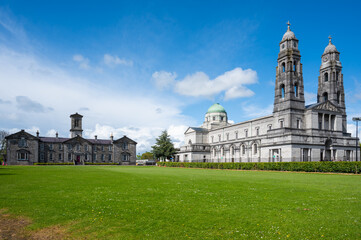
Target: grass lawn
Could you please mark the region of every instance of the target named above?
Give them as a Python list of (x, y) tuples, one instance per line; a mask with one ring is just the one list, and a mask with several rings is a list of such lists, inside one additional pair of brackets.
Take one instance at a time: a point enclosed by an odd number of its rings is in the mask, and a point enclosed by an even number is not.
[(241, 171), (153, 167), (98, 166), (0, 166), (0, 209), (6, 209), (9, 213), (30, 218), (32, 222), (29, 229), (38, 229), (55, 225), (62, 226), (75, 238), (128, 239), (218, 239), (223, 238), (238, 239), (320, 239), (361, 239), (361, 175), (349, 175), (279, 172)]

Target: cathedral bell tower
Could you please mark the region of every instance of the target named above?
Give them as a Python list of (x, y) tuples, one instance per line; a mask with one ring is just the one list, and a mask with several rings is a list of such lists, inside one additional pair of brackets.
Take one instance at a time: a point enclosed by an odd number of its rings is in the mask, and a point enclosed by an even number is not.
[(339, 59), (340, 54), (332, 43), (330, 36), (329, 38), (329, 43), (321, 57), (321, 61), (320, 74), (318, 78), (318, 85), (317, 102), (320, 103), (328, 101), (332, 102), (336, 106), (342, 111), (343, 115), (343, 129), (346, 133), (346, 114), (345, 101), (342, 69), (342, 65)]
[(70, 131), (71, 135), (71, 138), (73, 138), (77, 136), (82, 136), (82, 120), (83, 116), (77, 113), (70, 115), (71, 121), (71, 127)]
[(274, 108), (273, 112), (276, 118), (275, 119), (275, 126), (293, 128), (300, 128), (300, 121), (302, 121), (304, 109), (305, 109), (304, 92), (301, 58), (300, 52), (298, 48), (298, 40), (290, 29), (290, 23), (288, 22), (288, 27), (287, 31), (283, 36), (282, 40), (280, 43), (280, 51), (278, 55), (278, 65), (276, 68), (276, 80), (275, 89)]

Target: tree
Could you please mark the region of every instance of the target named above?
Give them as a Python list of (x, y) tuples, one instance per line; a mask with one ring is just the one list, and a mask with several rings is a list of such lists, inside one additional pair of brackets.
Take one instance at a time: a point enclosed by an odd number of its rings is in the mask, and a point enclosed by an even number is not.
[(142, 154), (140, 159), (154, 159), (153, 153), (149, 152), (146, 152)]
[(169, 159), (174, 156), (175, 152), (176, 152), (173, 144), (171, 141), (170, 137), (167, 132), (168, 131), (164, 130), (161, 135), (157, 138), (156, 139), (156, 144), (151, 148), (153, 149), (152, 152), (155, 158), (164, 160)]
[(0, 130), (0, 162), (1, 164), (4, 160), (6, 155), (6, 141), (5, 137), (9, 135), (9, 133), (3, 130)]

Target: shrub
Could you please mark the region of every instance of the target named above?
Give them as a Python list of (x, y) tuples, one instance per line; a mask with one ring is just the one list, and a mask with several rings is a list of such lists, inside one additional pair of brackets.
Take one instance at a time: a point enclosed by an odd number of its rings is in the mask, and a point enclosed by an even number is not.
[(74, 165), (74, 163), (69, 163), (71, 162), (67, 163), (34, 163), (34, 165)]
[(351, 173), (360, 174), (361, 162), (349, 162), (343, 161), (345, 162), (279, 162), (275, 163), (271, 162), (239, 163), (216, 163), (206, 162), (207, 163), (200, 162), (158, 162), (157, 166), (174, 167), (197, 168), (220, 169), (250, 170), (264, 170), (287, 171), (293, 171), (316, 172), (326, 172), (347, 173)]

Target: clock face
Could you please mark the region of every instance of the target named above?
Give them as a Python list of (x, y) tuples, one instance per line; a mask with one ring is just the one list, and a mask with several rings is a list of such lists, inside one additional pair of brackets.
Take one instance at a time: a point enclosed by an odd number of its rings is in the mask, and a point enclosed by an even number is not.
[(323, 60), (325, 63), (328, 59), (328, 57), (326, 55), (324, 58), (323, 56)]

